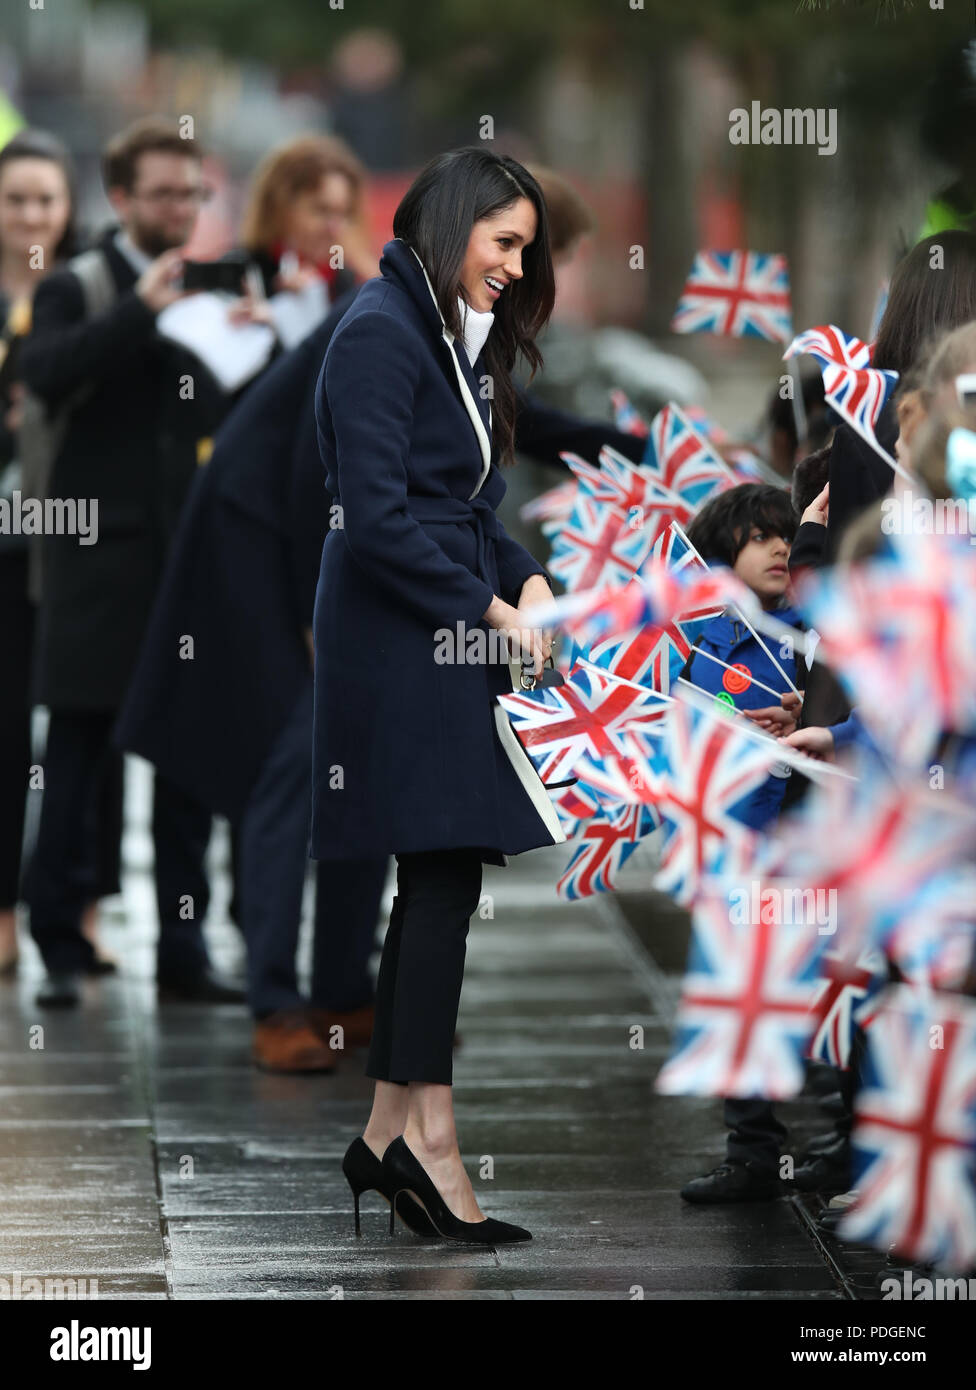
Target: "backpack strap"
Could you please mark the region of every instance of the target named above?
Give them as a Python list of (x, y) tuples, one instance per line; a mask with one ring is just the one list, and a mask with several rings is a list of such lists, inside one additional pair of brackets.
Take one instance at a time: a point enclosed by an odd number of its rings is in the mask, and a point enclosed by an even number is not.
[(90, 319), (104, 312), (114, 303), (118, 293), (108, 260), (100, 248), (93, 248), (74, 257), (67, 264), (67, 268), (80, 280), (85, 300), (85, 318)]

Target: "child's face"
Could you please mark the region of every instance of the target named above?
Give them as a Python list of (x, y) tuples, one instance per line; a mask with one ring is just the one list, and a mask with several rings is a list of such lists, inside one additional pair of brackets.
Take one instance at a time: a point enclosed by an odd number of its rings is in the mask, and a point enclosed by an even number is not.
[(788, 564), (790, 545), (783, 537), (765, 532), (759, 526), (752, 526), (748, 540), (736, 559), (733, 570), (736, 576), (751, 589), (765, 606), (772, 606), (784, 595), (789, 583), (789, 573)]

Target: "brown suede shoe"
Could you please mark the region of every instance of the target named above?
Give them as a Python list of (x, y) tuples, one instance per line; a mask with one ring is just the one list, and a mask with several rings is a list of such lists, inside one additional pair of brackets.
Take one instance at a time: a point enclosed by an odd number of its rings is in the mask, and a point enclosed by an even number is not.
[(341, 1027), (343, 1031), (342, 1035), (343, 1049), (360, 1048), (367, 1048), (371, 1041), (374, 1023), (374, 1004), (369, 1004), (353, 1010), (344, 1012), (334, 1012), (323, 1008), (311, 1007), (307, 1011), (310, 1022), (321, 1040), (329, 1049), (333, 1056), (342, 1049), (337, 1048), (333, 1050), (330, 1046), (332, 1040), (330, 1030), (334, 1027)]
[(327, 1073), (335, 1070), (335, 1053), (325, 1045), (312, 1025), (306, 1009), (280, 1010), (255, 1023), (253, 1043), (253, 1058), (256, 1065), (267, 1071), (283, 1073)]

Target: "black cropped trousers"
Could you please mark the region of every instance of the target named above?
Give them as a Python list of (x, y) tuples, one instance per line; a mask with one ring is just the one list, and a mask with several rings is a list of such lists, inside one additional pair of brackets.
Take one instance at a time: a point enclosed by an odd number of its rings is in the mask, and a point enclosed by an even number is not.
[(479, 849), (464, 849), (397, 854), (397, 887), (382, 954), (375, 999), (375, 1019), (366, 1072), (373, 1079), (403, 1084), (413, 1081), (450, 1085), (452, 1081), (453, 1045), (461, 994), (469, 920), (480, 902), (483, 862)]

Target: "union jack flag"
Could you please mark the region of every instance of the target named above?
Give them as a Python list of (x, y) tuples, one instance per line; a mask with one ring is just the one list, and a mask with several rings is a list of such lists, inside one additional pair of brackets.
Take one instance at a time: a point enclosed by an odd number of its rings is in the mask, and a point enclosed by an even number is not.
[[(672, 616), (665, 615), (648, 590), (649, 575), (644, 570), (625, 587), (608, 596), (604, 607), (569, 625), (582, 642), (597, 634), (601, 627), (611, 626), (611, 635), (596, 641), (587, 652), (587, 660), (624, 678), (644, 684), (666, 694), (688, 658), (705, 624), (724, 610), (727, 596), (710, 585), (695, 585), (694, 578), (708, 579), (711, 572), (674, 521), (656, 542), (650, 558), (650, 568), (665, 566), (683, 585), (675, 591)], [(618, 631), (623, 622), (628, 630)]]
[(822, 325), (807, 330), (796, 336), (784, 354), (784, 360), (803, 354), (809, 354), (817, 358), (823, 367), (832, 365), (846, 369), (859, 370), (869, 367), (871, 363), (872, 350), (870, 346), (854, 336), (845, 333), (834, 325)]
[(867, 442), (886, 459), (891, 459), (876, 440), (875, 431), (878, 419), (898, 379), (898, 373), (871, 368), (872, 347), (830, 324), (808, 330), (796, 337), (784, 353), (784, 360), (806, 352), (816, 357), (821, 366), (827, 403)]
[(731, 872), (744, 868), (753, 859), (758, 839), (732, 814), (737, 804), (764, 783), (780, 754), (776, 742), (745, 730), (739, 721), (718, 714), (683, 697), (672, 704), (662, 748), (669, 770), (658, 780), (656, 804), (666, 821), (666, 837), (654, 885), (685, 906), (695, 901), (706, 873)]
[(976, 827), (976, 813), (947, 787), (937, 792), (915, 782), (894, 781), (880, 769), (878, 760), (854, 745), (847, 765), (856, 776), (830, 779), (812, 787), (800, 809), (781, 820), (770, 857), (785, 877), (808, 888), (835, 892), (843, 947), (853, 950), (882, 946), (887, 936), (917, 904), (935, 876), (951, 870), (971, 853)]
[(512, 724), (514, 732), (529, 755), (544, 784), (557, 783), (571, 776), (577, 759), (585, 753), (597, 760), (622, 751), (621, 733), (626, 725), (645, 728), (662, 720), (669, 704), (657, 693), (593, 667), (576, 666), (563, 685), (498, 697)]
[(673, 701), (661, 729), (659, 756), (644, 747), (632, 732), (621, 731), (622, 752), (597, 761), (584, 755), (577, 765), (579, 775), (598, 792), (626, 802), (653, 804), (665, 820), (665, 838), (655, 885), (685, 906), (695, 901), (706, 874), (741, 873), (755, 860), (759, 838), (731, 814), (736, 804), (762, 784), (780, 755), (776, 742), (745, 730), (737, 722), (683, 699)]
[(825, 400), (861, 437), (886, 459), (891, 458), (878, 442), (875, 432), (878, 419), (898, 380), (898, 373), (888, 370), (867, 369), (855, 372), (839, 368), (824, 368)]
[(866, 1056), (855, 1104), (855, 1125), (852, 1136), (857, 1200), (838, 1229), (842, 1238), (866, 1243), (913, 1261), (930, 1261), (942, 1268), (965, 1271), (976, 1263), (976, 1005), (962, 997), (945, 994), (918, 995), (910, 986), (893, 987), (867, 1036)]
[(923, 886), (884, 941), (885, 952), (908, 982), (926, 989), (961, 990), (976, 964), (976, 868), (970, 863), (956, 863), (948, 871), (936, 875)]
[(803, 923), (756, 920), (740, 910), (730, 892), (712, 891), (700, 899), (693, 912), (691, 948), (679, 1006), (673, 1052), (657, 1079), (656, 1089), (663, 1094), (717, 1095), (784, 1099), (798, 1094), (804, 1083), (803, 1058), (811, 1025), (811, 1004), (816, 987), (817, 957), (822, 944), (815, 929)]
[(557, 886), (557, 895), (567, 900), (577, 900), (600, 891), (612, 891), (616, 886), (616, 873), (635, 851), (640, 841), (660, 826), (660, 819), (649, 805), (623, 805), (613, 812), (605, 810), (587, 822), (580, 836), (581, 843), (576, 847)]
[(976, 558), (969, 546), (955, 545), (950, 537), (918, 533), (906, 538), (895, 535), (892, 557), (868, 562), (848, 572), (820, 572), (801, 588), (803, 611), (821, 636), (823, 654), (839, 675), (871, 732), (898, 761), (918, 766), (932, 754), (943, 731), (976, 734)]
[(824, 951), (821, 963), (821, 977), (813, 1005), (814, 1029), (807, 1056), (839, 1068), (848, 1067), (855, 1026), (867, 1028), (877, 1011), (879, 999), (887, 981), (887, 971), (883, 954), (874, 950), (865, 950), (852, 954), (849, 950), (831, 948)]
[(550, 796), (559, 817), (563, 829), (568, 839), (574, 838), (578, 834), (581, 823), (600, 813), (602, 809), (602, 802), (595, 791), (578, 779), (565, 786), (552, 790)]
[(663, 531), (672, 517), (685, 522), (694, 515), (699, 505), (681, 486), (673, 487), (666, 482), (657, 468), (634, 464), (609, 446), (605, 446), (600, 450), (598, 467), (568, 452), (560, 454), (579, 480), (580, 493), (614, 505), (628, 514), (632, 525), (634, 512), (641, 512), (640, 523), (646, 526), (650, 520), (655, 540)]
[(675, 333), (710, 332), (724, 336), (751, 336), (773, 341), (789, 342), (792, 332), (792, 314), (787, 261), (782, 255), (739, 250), (728, 252), (704, 250), (698, 252), (673, 318), (671, 328)]
[(594, 498), (580, 488), (570, 520), (561, 528), (554, 545), (549, 567), (552, 574), (561, 580), (568, 590), (597, 588), (602, 585), (624, 583), (634, 575), (654, 544), (655, 532), (643, 524), (635, 526), (620, 508)]
[(652, 472), (664, 486), (679, 494), (696, 510), (715, 493), (735, 485), (735, 478), (728, 466), (676, 404), (670, 403), (661, 410), (653, 420), (642, 466)]
[(610, 392), (616, 427), (623, 432), (631, 434), (637, 437), (646, 437), (649, 431), (648, 425), (623, 391), (615, 389)]

